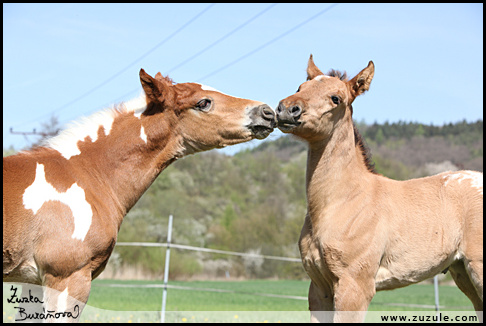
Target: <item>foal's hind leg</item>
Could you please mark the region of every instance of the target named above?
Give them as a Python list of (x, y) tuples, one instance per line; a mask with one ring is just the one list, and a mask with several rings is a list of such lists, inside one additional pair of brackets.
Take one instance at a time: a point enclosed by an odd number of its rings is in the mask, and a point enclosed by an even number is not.
[(483, 300), (483, 264), (482, 259), (479, 261), (470, 261), (465, 263), (466, 270), (472, 281), (473, 285), (474, 285), (478, 295), (480, 298), (482, 302)]
[[(449, 270), (456, 284), (459, 288), (471, 301), (476, 311), (483, 311), (482, 286), (482, 267), (480, 272), (481, 278), (481, 292), (479, 295), (478, 290), (475, 285), (471, 279), (471, 274), (467, 270), (463, 261), (458, 261), (450, 266)], [(482, 319), (482, 313), (478, 313), (479, 318)]]

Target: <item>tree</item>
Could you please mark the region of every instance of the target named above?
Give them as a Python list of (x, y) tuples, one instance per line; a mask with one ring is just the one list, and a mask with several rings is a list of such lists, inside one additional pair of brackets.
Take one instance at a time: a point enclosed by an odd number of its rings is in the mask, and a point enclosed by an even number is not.
[(419, 124), (417, 128), (415, 130), (414, 135), (419, 137), (423, 137), (425, 133), (425, 130), (423, 125), (421, 124)]
[(31, 147), (35, 147), (43, 144), (45, 140), (52, 137), (56, 135), (60, 132), (59, 120), (57, 116), (53, 115), (52, 115), (50, 119), (48, 121), (44, 122), (41, 123), (41, 128), (40, 132), (36, 133), (41, 137), (36, 140), (36, 141), (32, 143)]
[(384, 140), (384, 134), (382, 129), (380, 128), (379, 128), (376, 134), (375, 139), (375, 140), (379, 146), (380, 145), (383, 144)]

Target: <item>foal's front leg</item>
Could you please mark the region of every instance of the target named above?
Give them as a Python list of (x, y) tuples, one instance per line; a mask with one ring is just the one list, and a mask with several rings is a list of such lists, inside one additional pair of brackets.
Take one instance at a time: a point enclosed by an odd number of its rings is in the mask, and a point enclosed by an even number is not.
[(376, 292), (374, 281), (371, 277), (367, 280), (361, 277), (354, 277), (350, 275), (343, 275), (334, 286), (334, 310), (336, 311), (334, 315), (334, 322), (364, 322), (364, 321), (368, 307), (372, 299)]
[(44, 279), (44, 304), (46, 312), (50, 311), (53, 317), (46, 321), (53, 322), (78, 322), (89, 296), (91, 283), (91, 271), (87, 267), (71, 274), (69, 277), (62, 277), (56, 276), (46, 273)]
[(331, 292), (329, 288), (325, 286), (328, 290), (322, 290), (313, 282), (311, 282), (308, 295), (309, 309), (311, 312), (311, 322), (314, 323), (320, 322), (321, 323), (329, 323), (333, 322), (334, 311), (333, 304), (333, 297)]

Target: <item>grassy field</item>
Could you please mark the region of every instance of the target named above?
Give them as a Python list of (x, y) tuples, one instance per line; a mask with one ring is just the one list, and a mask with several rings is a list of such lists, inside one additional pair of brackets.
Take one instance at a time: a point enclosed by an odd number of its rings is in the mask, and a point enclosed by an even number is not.
[[(267, 293), (271, 294), (307, 297), (309, 281), (281, 280), (277, 281), (269, 280), (252, 280), (248, 281), (193, 281), (189, 282), (175, 281), (170, 281), (169, 284), (196, 288), (206, 288), (230, 290), (242, 293), (227, 293), (196, 291), (175, 289), (168, 289), (167, 306), (167, 311), (201, 311), (205, 310), (220, 311), (238, 310), (259, 311), (307, 311), (307, 301), (283, 298), (276, 298), (252, 295), (245, 293)], [(114, 288), (102, 286), (110, 283), (123, 284), (162, 284), (157, 282), (141, 281), (124, 281), (94, 280), (89, 301), (90, 305), (100, 308), (114, 310), (160, 310), (162, 295), (162, 288)], [(432, 310), (428, 308), (397, 306), (390, 306), (389, 303), (428, 305), (434, 305), (434, 289), (432, 284), (417, 284), (411, 286), (391, 291), (384, 291), (378, 292), (372, 301), (369, 310), (381, 311), (392, 310), (400, 311), (413, 310)], [(439, 292), (441, 306), (445, 306), (445, 310), (473, 310), (472, 305), (465, 295), (455, 286), (441, 286)]]
[[(213, 321), (218, 318), (222, 320), (242, 321), (245, 311), (249, 312), (258, 321), (257, 312), (273, 311), (276, 315), (274, 320), (278, 321), (287, 313), (302, 321), (308, 321), (307, 299), (309, 281), (279, 280), (252, 280), (248, 281), (194, 281), (188, 282), (170, 281), (169, 285), (186, 287), (219, 289), (225, 291), (235, 291), (231, 293), (197, 291), (168, 288), (167, 303), (168, 321), (193, 322)], [(121, 287), (107, 287), (108, 284), (137, 285), (161, 284), (162, 282), (94, 280), (89, 300), (89, 304), (82, 316), (86, 322), (110, 321), (115, 322), (159, 321), (163, 288)], [(392, 291), (377, 292), (368, 311), (434, 311), (434, 292), (433, 285), (419, 284)], [(440, 299), (441, 311), (473, 311), (472, 305), (462, 292), (452, 286), (440, 286)], [(254, 295), (255, 293), (293, 296), (298, 298), (285, 298)], [(12, 312), (5, 311), (5, 286), (4, 289), (4, 323), (12, 320), (7, 318)], [(109, 313), (105, 310), (110, 310), (110, 316), (109, 320), (101, 319)], [(428, 306), (429, 307), (407, 306), (407, 304)], [(270, 318), (266, 315), (259, 321), (264, 321)], [(217, 318), (210, 313), (217, 312)]]

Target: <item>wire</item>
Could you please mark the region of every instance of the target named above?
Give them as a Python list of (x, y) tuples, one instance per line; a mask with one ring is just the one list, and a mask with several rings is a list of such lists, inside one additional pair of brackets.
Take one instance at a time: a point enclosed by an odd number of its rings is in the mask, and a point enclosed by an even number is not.
[(166, 74), (168, 74), (174, 70), (186, 64), (190, 61), (199, 56), (222, 41), (254, 20), (273, 7), (277, 5), (277, 3), (275, 3), (266, 8), (262, 11), (234, 29), (230, 32), (225, 35), (208, 46), (194, 55), (178, 64), (167, 71)]
[[(249, 52), (235, 60), (198, 79), (197, 82), (201, 81), (226, 69), (240, 61), (254, 54), (259, 51), (278, 40), (289, 34), (299, 28), (338, 5), (338, 2), (326, 8), (302, 22), (276, 37), (257, 48)], [(219, 43), (226, 38), (256, 18), (277, 4), (273, 4), (262, 11), (250, 19), (227, 34), (196, 54), (175, 66), (168, 70), (167, 73), (168, 73), (180, 67), (209, 49)], [(128, 95), (133, 93), (140, 88), (138, 88), (133, 90), (118, 98), (119, 99), (123, 98)]]
[[(227, 64), (200, 78), (195, 81), (199, 82), (224, 70), (263, 49), (273, 43), (284, 37), (335, 7), (339, 3), (335, 3), (322, 10), (314, 15), (260, 46), (250, 51)], [(211, 4), (169, 36), (147, 52), (123, 69), (115, 74), (99, 85), (77, 98), (55, 110), (34, 120), (27, 122), (26, 124), (39, 120), (54, 113), (62, 110), (83, 98), (109, 82), (124, 72), (129, 68), (152, 52), (178, 33), (215, 4)], [(202, 50), (168, 70), (166, 74), (175, 70), (186, 64), (221, 42), (257, 18), (277, 4), (272, 4), (260, 12), (208, 46)], [(117, 98), (119, 99), (123, 98), (139, 90), (139, 86), (137, 88)]]
[(98, 85), (94, 87), (88, 91), (74, 99), (49, 113), (30, 121), (22, 124), (23, 125), (31, 123), (42, 119), (53, 114), (53, 113), (61, 111), (97, 90), (111, 81), (126, 71), (135, 64), (147, 56), (161, 46), (180, 32), (192, 23), (204, 13), (211, 8), (215, 4), (213, 3), (208, 6), (196, 15), (190, 19), (178, 29), (156, 45), (124, 68), (119, 71)]
[[(254, 20), (273, 7), (277, 5), (277, 3), (272, 4), (261, 11), (254, 16), (243, 23), (217, 40), (215, 41), (205, 48), (166, 71), (164, 75), (167, 75), (177, 69), (191, 61), (213, 47), (220, 43), (225, 39), (244, 27)], [(103, 107), (107, 107), (109, 105), (113, 103), (117, 103), (120, 99), (124, 98), (131, 94), (140, 89), (140, 87), (136, 87), (138, 88), (132, 90), (125, 94), (119, 97), (113, 101), (103, 106)], [(94, 109), (88, 112), (93, 112), (99, 109)]]
[(195, 81), (199, 82), (226, 69), (244, 59), (254, 54), (259, 51), (278, 40), (299, 28), (321, 15), (338, 5), (338, 2), (328, 7), (314, 15), (306, 20), (295, 26), (271, 40), (267, 42), (259, 47), (247, 53), (233, 61), (200, 78)]

